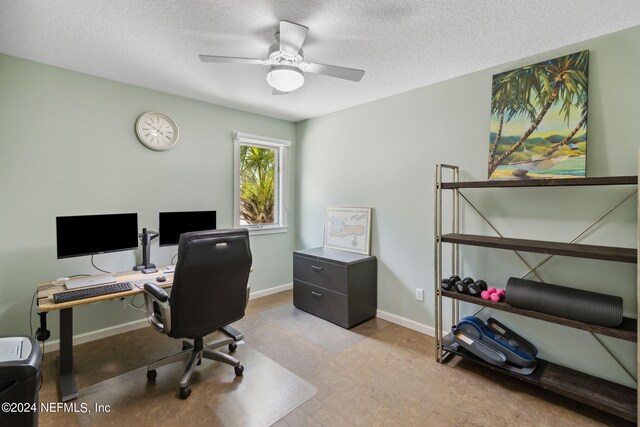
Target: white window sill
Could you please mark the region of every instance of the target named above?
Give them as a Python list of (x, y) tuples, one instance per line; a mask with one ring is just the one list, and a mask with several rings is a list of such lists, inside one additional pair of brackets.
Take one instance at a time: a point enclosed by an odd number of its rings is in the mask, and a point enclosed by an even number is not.
[(246, 228), (249, 230), (249, 234), (252, 235), (273, 234), (280, 233), (284, 233), (288, 232), (288, 226), (274, 226), (252, 227), (242, 227), (242, 226), (238, 228)]

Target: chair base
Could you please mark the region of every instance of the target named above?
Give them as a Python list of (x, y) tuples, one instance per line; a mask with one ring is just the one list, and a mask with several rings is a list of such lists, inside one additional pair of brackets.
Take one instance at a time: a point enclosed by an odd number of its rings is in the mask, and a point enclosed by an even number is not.
[(233, 366), (236, 375), (241, 376), (244, 369), (239, 360), (227, 354), (221, 352), (217, 350), (221, 347), (228, 346), (230, 351), (234, 351), (237, 346), (236, 341), (232, 338), (227, 338), (203, 344), (203, 338), (196, 338), (193, 344), (187, 341), (183, 341), (183, 351), (160, 359), (153, 363), (148, 365), (147, 379), (151, 381), (155, 380), (157, 374), (156, 369), (163, 366), (180, 361), (188, 360), (183, 376), (180, 382), (180, 397), (184, 399), (188, 398), (191, 392), (188, 384), (195, 369), (200, 363), (203, 358), (220, 362)]

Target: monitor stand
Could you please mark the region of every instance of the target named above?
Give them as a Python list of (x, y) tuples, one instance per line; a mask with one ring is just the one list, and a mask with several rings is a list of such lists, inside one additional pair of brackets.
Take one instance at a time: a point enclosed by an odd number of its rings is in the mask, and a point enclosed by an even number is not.
[(138, 235), (141, 241), (142, 245), (142, 256), (143, 254), (142, 264), (134, 266), (133, 269), (135, 271), (140, 271), (144, 274), (157, 273), (156, 265), (150, 262), (150, 244), (153, 239), (160, 235), (156, 232), (143, 228), (143, 232)]
[(65, 287), (69, 290), (85, 287), (101, 285), (113, 283), (117, 282), (115, 276), (108, 274), (110, 275), (102, 275), (76, 278), (65, 281)]

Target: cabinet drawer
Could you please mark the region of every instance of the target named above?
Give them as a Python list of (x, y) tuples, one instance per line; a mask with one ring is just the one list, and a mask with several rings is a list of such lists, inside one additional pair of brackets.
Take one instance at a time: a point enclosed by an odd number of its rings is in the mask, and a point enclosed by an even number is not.
[(300, 256), (294, 256), (294, 270), (293, 274), (294, 280), (301, 280), (308, 283), (343, 294), (348, 294), (348, 267), (342, 266), (324, 261)]
[(347, 296), (320, 287), (297, 281), (294, 281), (293, 292), (293, 298), (294, 306), (317, 316), (346, 328), (349, 328), (348, 319), (348, 301)]

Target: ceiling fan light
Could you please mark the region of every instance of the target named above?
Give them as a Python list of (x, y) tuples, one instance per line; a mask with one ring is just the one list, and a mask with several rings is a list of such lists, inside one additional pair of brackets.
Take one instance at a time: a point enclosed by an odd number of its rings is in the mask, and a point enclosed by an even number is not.
[(276, 65), (278, 66), (272, 66), (267, 75), (267, 81), (270, 86), (279, 91), (284, 92), (291, 92), (301, 87), (304, 83), (304, 75), (301, 70), (296, 67), (290, 66)]

